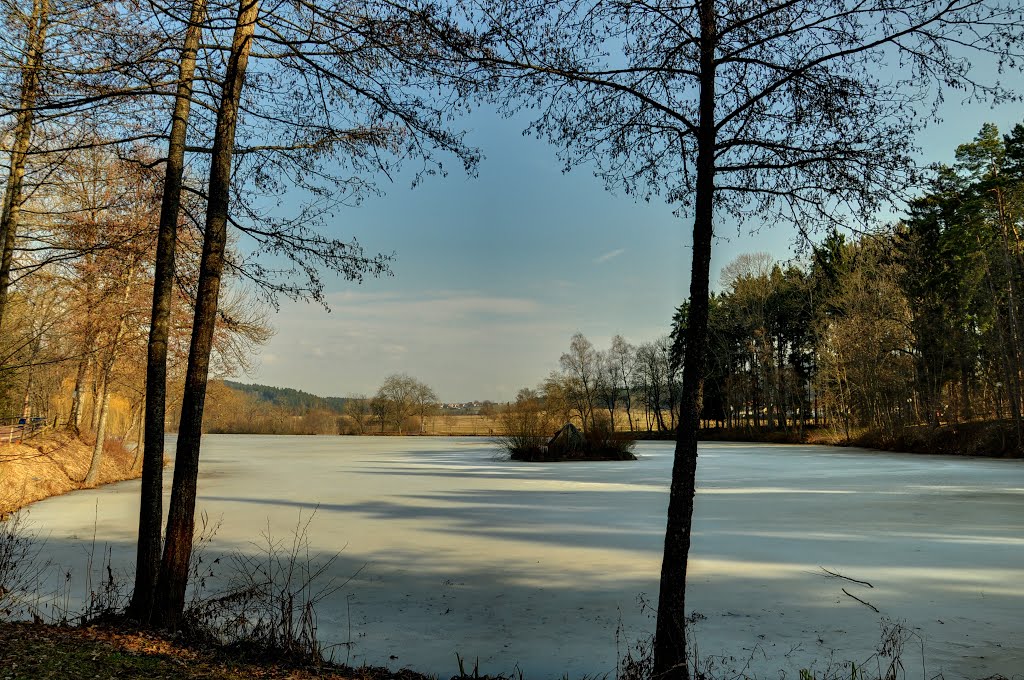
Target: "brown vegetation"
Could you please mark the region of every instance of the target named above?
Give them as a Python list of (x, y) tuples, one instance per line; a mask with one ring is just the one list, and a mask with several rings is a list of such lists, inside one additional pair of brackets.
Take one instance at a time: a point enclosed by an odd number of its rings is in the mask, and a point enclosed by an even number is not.
[(785, 430), (715, 427), (702, 429), (699, 436), (701, 441), (745, 441), (784, 444), (805, 444), (876, 449), (885, 451), (920, 454), (1024, 458), (1024, 450), (1017, 446), (1013, 420), (989, 420), (946, 424), (937, 427), (929, 425), (905, 426), (895, 432), (874, 428), (858, 428), (851, 430), (849, 439), (843, 430), (829, 427), (808, 427), (802, 433), (796, 429)]
[(84, 680), (98, 677), (145, 678), (152, 680), (304, 680), (312, 677), (330, 680), (425, 680), (426, 676), (407, 670), (393, 672), (383, 668), (367, 668), (351, 669), (327, 665), (304, 668), (297, 668), (286, 664), (246, 663), (226, 655), (221, 650), (211, 649), (203, 650), (187, 648), (170, 640), (148, 633), (101, 627), (74, 628), (42, 625), (0, 623), (0, 665), (11, 680), (36, 680), (42, 678), (60, 678), (64, 680)]
[[(83, 488), (83, 481), (89, 469), (93, 451), (92, 445), (64, 432), (52, 432), (20, 443), (0, 445), (0, 516), (10, 513), (33, 502)], [(106, 440), (98, 477), (99, 485), (139, 477), (134, 454), (116, 440)]]
[(615, 433), (605, 418), (596, 418), (592, 413), (589, 426), (586, 418), (580, 418), (581, 430), (570, 420), (558, 425), (559, 414), (545, 410), (540, 398), (530, 391), (520, 391), (516, 403), (508, 405), (499, 416), (500, 433), (496, 440), (498, 445), (512, 460), (541, 462), (607, 460), (635, 460), (632, 450), (636, 440), (623, 433)]
[(830, 433), (829, 437), (822, 436), (809, 438), (809, 443), (816, 443), (854, 446), (899, 452), (944, 455), (1009, 457), (1024, 457), (1024, 448), (1017, 444), (1015, 426), (1012, 420), (998, 421), (976, 421), (967, 423), (949, 424), (936, 427), (928, 425), (909, 426), (892, 433), (882, 430), (873, 429), (851, 434), (850, 440), (846, 441), (836, 433)]
[(449, 436), (492, 436), (500, 431), (500, 416), (472, 415), (439, 415), (426, 417), (422, 433), (426, 435)]

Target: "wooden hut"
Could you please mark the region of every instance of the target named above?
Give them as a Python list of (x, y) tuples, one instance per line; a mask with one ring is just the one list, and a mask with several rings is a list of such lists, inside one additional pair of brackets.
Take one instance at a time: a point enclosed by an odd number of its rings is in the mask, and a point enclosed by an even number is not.
[(571, 423), (566, 423), (548, 441), (546, 447), (550, 457), (568, 458), (583, 457), (585, 452), (585, 442), (582, 432)]

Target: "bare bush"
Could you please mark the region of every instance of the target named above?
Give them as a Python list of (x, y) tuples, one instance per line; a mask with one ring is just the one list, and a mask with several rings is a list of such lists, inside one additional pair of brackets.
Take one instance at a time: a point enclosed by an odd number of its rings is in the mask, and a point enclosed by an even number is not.
[[(255, 553), (236, 552), (227, 558), (227, 584), (223, 589), (208, 596), (197, 597), (186, 611), (186, 633), (230, 648), (239, 653), (263, 659), (277, 659), (300, 663), (322, 663), (326, 655), (317, 635), (317, 605), (343, 588), (358, 572), (342, 580), (329, 574), (339, 554), (325, 556), (312, 552), (308, 531), (315, 512), (305, 519), (300, 514), (289, 540), (274, 538), (269, 527), (261, 533), (261, 540), (252, 543)], [(196, 583), (202, 586), (213, 573), (212, 567), (223, 562), (219, 558), (204, 568), (199, 560), (194, 567), (201, 572)]]
[(551, 434), (552, 428), (550, 420), (536, 399), (522, 398), (513, 404), (509, 404), (498, 416), (500, 433), (495, 440), (500, 449), (512, 456), (520, 455), (535, 456), (541, 453)]
[(615, 433), (608, 423), (598, 420), (596, 425), (584, 433), (586, 448), (591, 456), (615, 460), (635, 460), (635, 456), (632, 452), (636, 444), (635, 440), (622, 433)]
[(33, 603), (37, 598), (40, 574), (48, 568), (49, 564), (40, 558), (42, 545), (38, 540), (36, 535), (30, 528), (25, 514), (19, 512), (4, 518), (0, 517), (0, 620), (25, 617), (35, 611)]
[[(800, 668), (797, 673), (798, 680), (905, 680), (908, 676), (907, 664), (914, 669), (919, 665), (921, 677), (941, 680), (941, 675), (931, 676), (927, 674), (922, 642), (919, 636), (902, 622), (884, 618), (880, 622), (880, 640), (874, 653), (861, 661), (837, 661), (831, 658), (825, 660), (823, 668)], [(754, 659), (763, 654), (760, 644), (756, 644), (747, 657), (738, 660), (728, 655), (699, 655), (694, 639), (688, 635), (687, 642), (695, 680), (757, 680), (758, 676), (752, 669)], [(653, 658), (653, 635), (648, 634), (631, 642), (626, 638), (621, 620), (616, 631), (617, 664), (615, 680), (651, 680), (655, 678)], [(921, 657), (912, 661), (908, 659), (908, 645), (921, 644)], [(691, 631), (694, 623), (706, 617), (695, 611), (687, 620)], [(787, 671), (779, 669), (778, 677), (787, 677)], [(641, 607), (646, 608), (646, 603), (641, 597)], [(743, 668), (736, 668), (737, 660)], [(990, 680), (1000, 680), (999, 675)]]
[(93, 563), (95, 552), (95, 543), (88, 559), (86, 569), (86, 585), (87, 599), (81, 612), (77, 617), (81, 624), (90, 624), (119, 618), (127, 605), (128, 601), (128, 588), (126, 580), (114, 571), (112, 563), (113, 558), (111, 546), (105, 545), (102, 549), (101, 577), (97, 580), (93, 580)]

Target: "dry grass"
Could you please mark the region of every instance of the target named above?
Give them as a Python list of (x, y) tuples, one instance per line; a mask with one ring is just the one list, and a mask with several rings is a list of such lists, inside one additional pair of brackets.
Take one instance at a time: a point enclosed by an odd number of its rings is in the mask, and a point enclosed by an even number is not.
[[(503, 430), (499, 416), (467, 415), (439, 415), (426, 417), (423, 434), (442, 436), (498, 436)], [(630, 429), (625, 410), (615, 412), (615, 432), (628, 432)], [(641, 422), (643, 417), (642, 412), (633, 412), (634, 426), (638, 431), (646, 431), (646, 424)], [(564, 423), (559, 422), (550, 428), (549, 437), (553, 435)], [(607, 418), (607, 411), (599, 412), (599, 418)], [(376, 434), (375, 429), (371, 426), (366, 434)]]
[(429, 435), (452, 436), (494, 436), (502, 430), (496, 417), (477, 415), (442, 415), (440, 416), (428, 416), (425, 420), (424, 434)]
[[(67, 433), (61, 432), (50, 432), (17, 444), (0, 444), (0, 516), (10, 513), (33, 502), (83, 488), (81, 482), (88, 471), (92, 454), (92, 446)], [(100, 484), (139, 477), (139, 472), (131, 470), (134, 455), (117, 441), (107, 440), (100, 472)]]

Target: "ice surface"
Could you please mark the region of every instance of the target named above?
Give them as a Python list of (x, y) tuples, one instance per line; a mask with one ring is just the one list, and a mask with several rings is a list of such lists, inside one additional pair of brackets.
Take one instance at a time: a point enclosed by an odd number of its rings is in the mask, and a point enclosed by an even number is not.
[[(210, 555), (248, 549), (266, 528), (285, 538), (299, 516), (317, 510), (309, 534), (317, 551), (342, 551), (334, 573), (358, 576), (320, 610), (319, 631), (326, 643), (352, 643), (334, 649), (342, 661), (413, 668), (449, 678), (456, 670), (455, 653), (480, 664), (481, 673), (511, 672), (517, 664), (528, 680), (615, 673), (617, 626), (630, 641), (653, 629), (653, 619), (637, 603), (641, 594), (656, 603), (672, 444), (640, 443), (637, 462), (537, 464), (499, 462), (489, 441), (467, 438), (205, 436), (198, 508), (222, 523)], [(879, 641), (881, 617), (904, 621), (925, 643), (906, 651), (908, 677), (980, 678), (999, 673), (1024, 678), (1024, 461), (968, 459), (796, 446), (708, 443), (701, 447), (687, 608), (703, 615), (696, 628), (700, 656), (725, 655), (763, 678), (795, 677), (798, 667), (869, 656)], [(85, 582), (84, 565), (95, 533), (98, 546), (109, 545), (116, 565), (128, 573), (134, 556), (138, 482), (127, 482), (44, 501), (32, 506), (30, 519), (47, 538), (46, 553), (71, 571), (76, 595)], [(820, 566), (874, 584), (872, 588), (824, 576)], [(880, 609), (880, 615), (843, 593), (842, 588)]]

